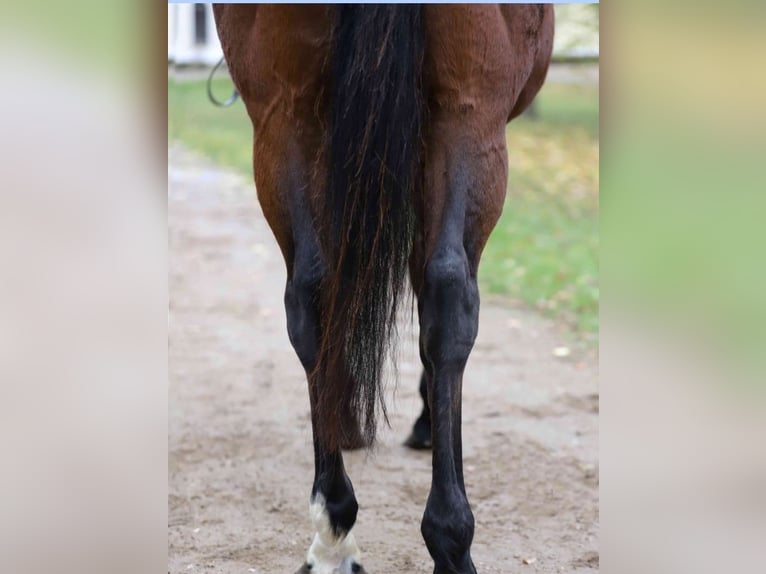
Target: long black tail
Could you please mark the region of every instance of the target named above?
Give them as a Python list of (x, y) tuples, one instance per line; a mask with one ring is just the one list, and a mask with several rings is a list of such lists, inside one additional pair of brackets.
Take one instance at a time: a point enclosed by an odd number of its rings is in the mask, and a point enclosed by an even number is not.
[(318, 411), (327, 443), (334, 447), (353, 439), (358, 431), (369, 446), (374, 442), (378, 404), (385, 418), (385, 407), (381, 391), (381, 377), (389, 345), (395, 333), (396, 310), (403, 293), (414, 228), (412, 197), (420, 178), (421, 125), (423, 109), (421, 79), (424, 37), (421, 6), (409, 5), (338, 5), (333, 49), (332, 130), (324, 228), (330, 270), (323, 287), (321, 348), (316, 372)]

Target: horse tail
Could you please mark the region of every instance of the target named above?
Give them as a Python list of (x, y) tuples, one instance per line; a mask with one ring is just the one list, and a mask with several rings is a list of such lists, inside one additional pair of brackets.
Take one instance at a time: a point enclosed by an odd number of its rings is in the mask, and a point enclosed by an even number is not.
[(414, 231), (413, 193), (420, 179), (421, 126), (423, 110), (421, 79), (424, 39), (422, 8), (410, 5), (338, 5), (333, 39), (330, 156), (326, 196), (323, 202), (323, 234), (328, 268), (322, 288), (321, 342), (315, 377), (318, 416), (323, 422), (319, 429), (329, 447), (345, 446), (350, 442), (374, 444), (378, 411), (388, 422), (382, 390), (382, 371), (391, 343), (395, 339), (397, 307), (403, 295)]

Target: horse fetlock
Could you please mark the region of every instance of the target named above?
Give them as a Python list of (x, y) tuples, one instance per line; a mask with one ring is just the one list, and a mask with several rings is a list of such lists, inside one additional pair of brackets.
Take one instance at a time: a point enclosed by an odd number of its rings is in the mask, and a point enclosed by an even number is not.
[(470, 549), (474, 533), (474, 518), (467, 501), (464, 497), (458, 495), (452, 504), (447, 503), (447, 499), (437, 498), (429, 498), (421, 525), (421, 531), (427, 547), (435, 563), (435, 574), (470, 574), (475, 572), (470, 555)]
[(310, 516), (316, 532), (312, 543), (308, 551), (306, 562), (307, 569), (313, 574), (356, 574), (362, 571), (360, 564), (361, 554), (355, 540), (353, 533), (340, 528), (331, 515), (324, 497), (321, 493), (317, 493), (312, 500), (310, 507)]

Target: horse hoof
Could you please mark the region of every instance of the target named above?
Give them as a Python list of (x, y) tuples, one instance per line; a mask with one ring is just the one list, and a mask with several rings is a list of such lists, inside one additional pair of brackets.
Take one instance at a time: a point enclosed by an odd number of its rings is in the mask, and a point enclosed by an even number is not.
[[(351, 567), (351, 574), (367, 574), (366, 570), (359, 564), (354, 562)], [(308, 564), (309, 563), (304, 563), (301, 567), (295, 574), (313, 574), (312, 569)]]
[(421, 434), (413, 430), (413, 431), (403, 444), (410, 449), (417, 450), (429, 450), (432, 448), (432, 444), (430, 434), (426, 435)]

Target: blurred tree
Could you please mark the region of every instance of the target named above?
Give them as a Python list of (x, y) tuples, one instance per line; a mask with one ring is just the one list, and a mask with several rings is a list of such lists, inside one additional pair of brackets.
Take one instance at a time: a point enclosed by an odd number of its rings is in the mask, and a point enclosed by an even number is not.
[(556, 18), (556, 34), (554, 40), (554, 59), (568, 59), (582, 57), (597, 57), (599, 49), (599, 4), (557, 4), (555, 8)]

